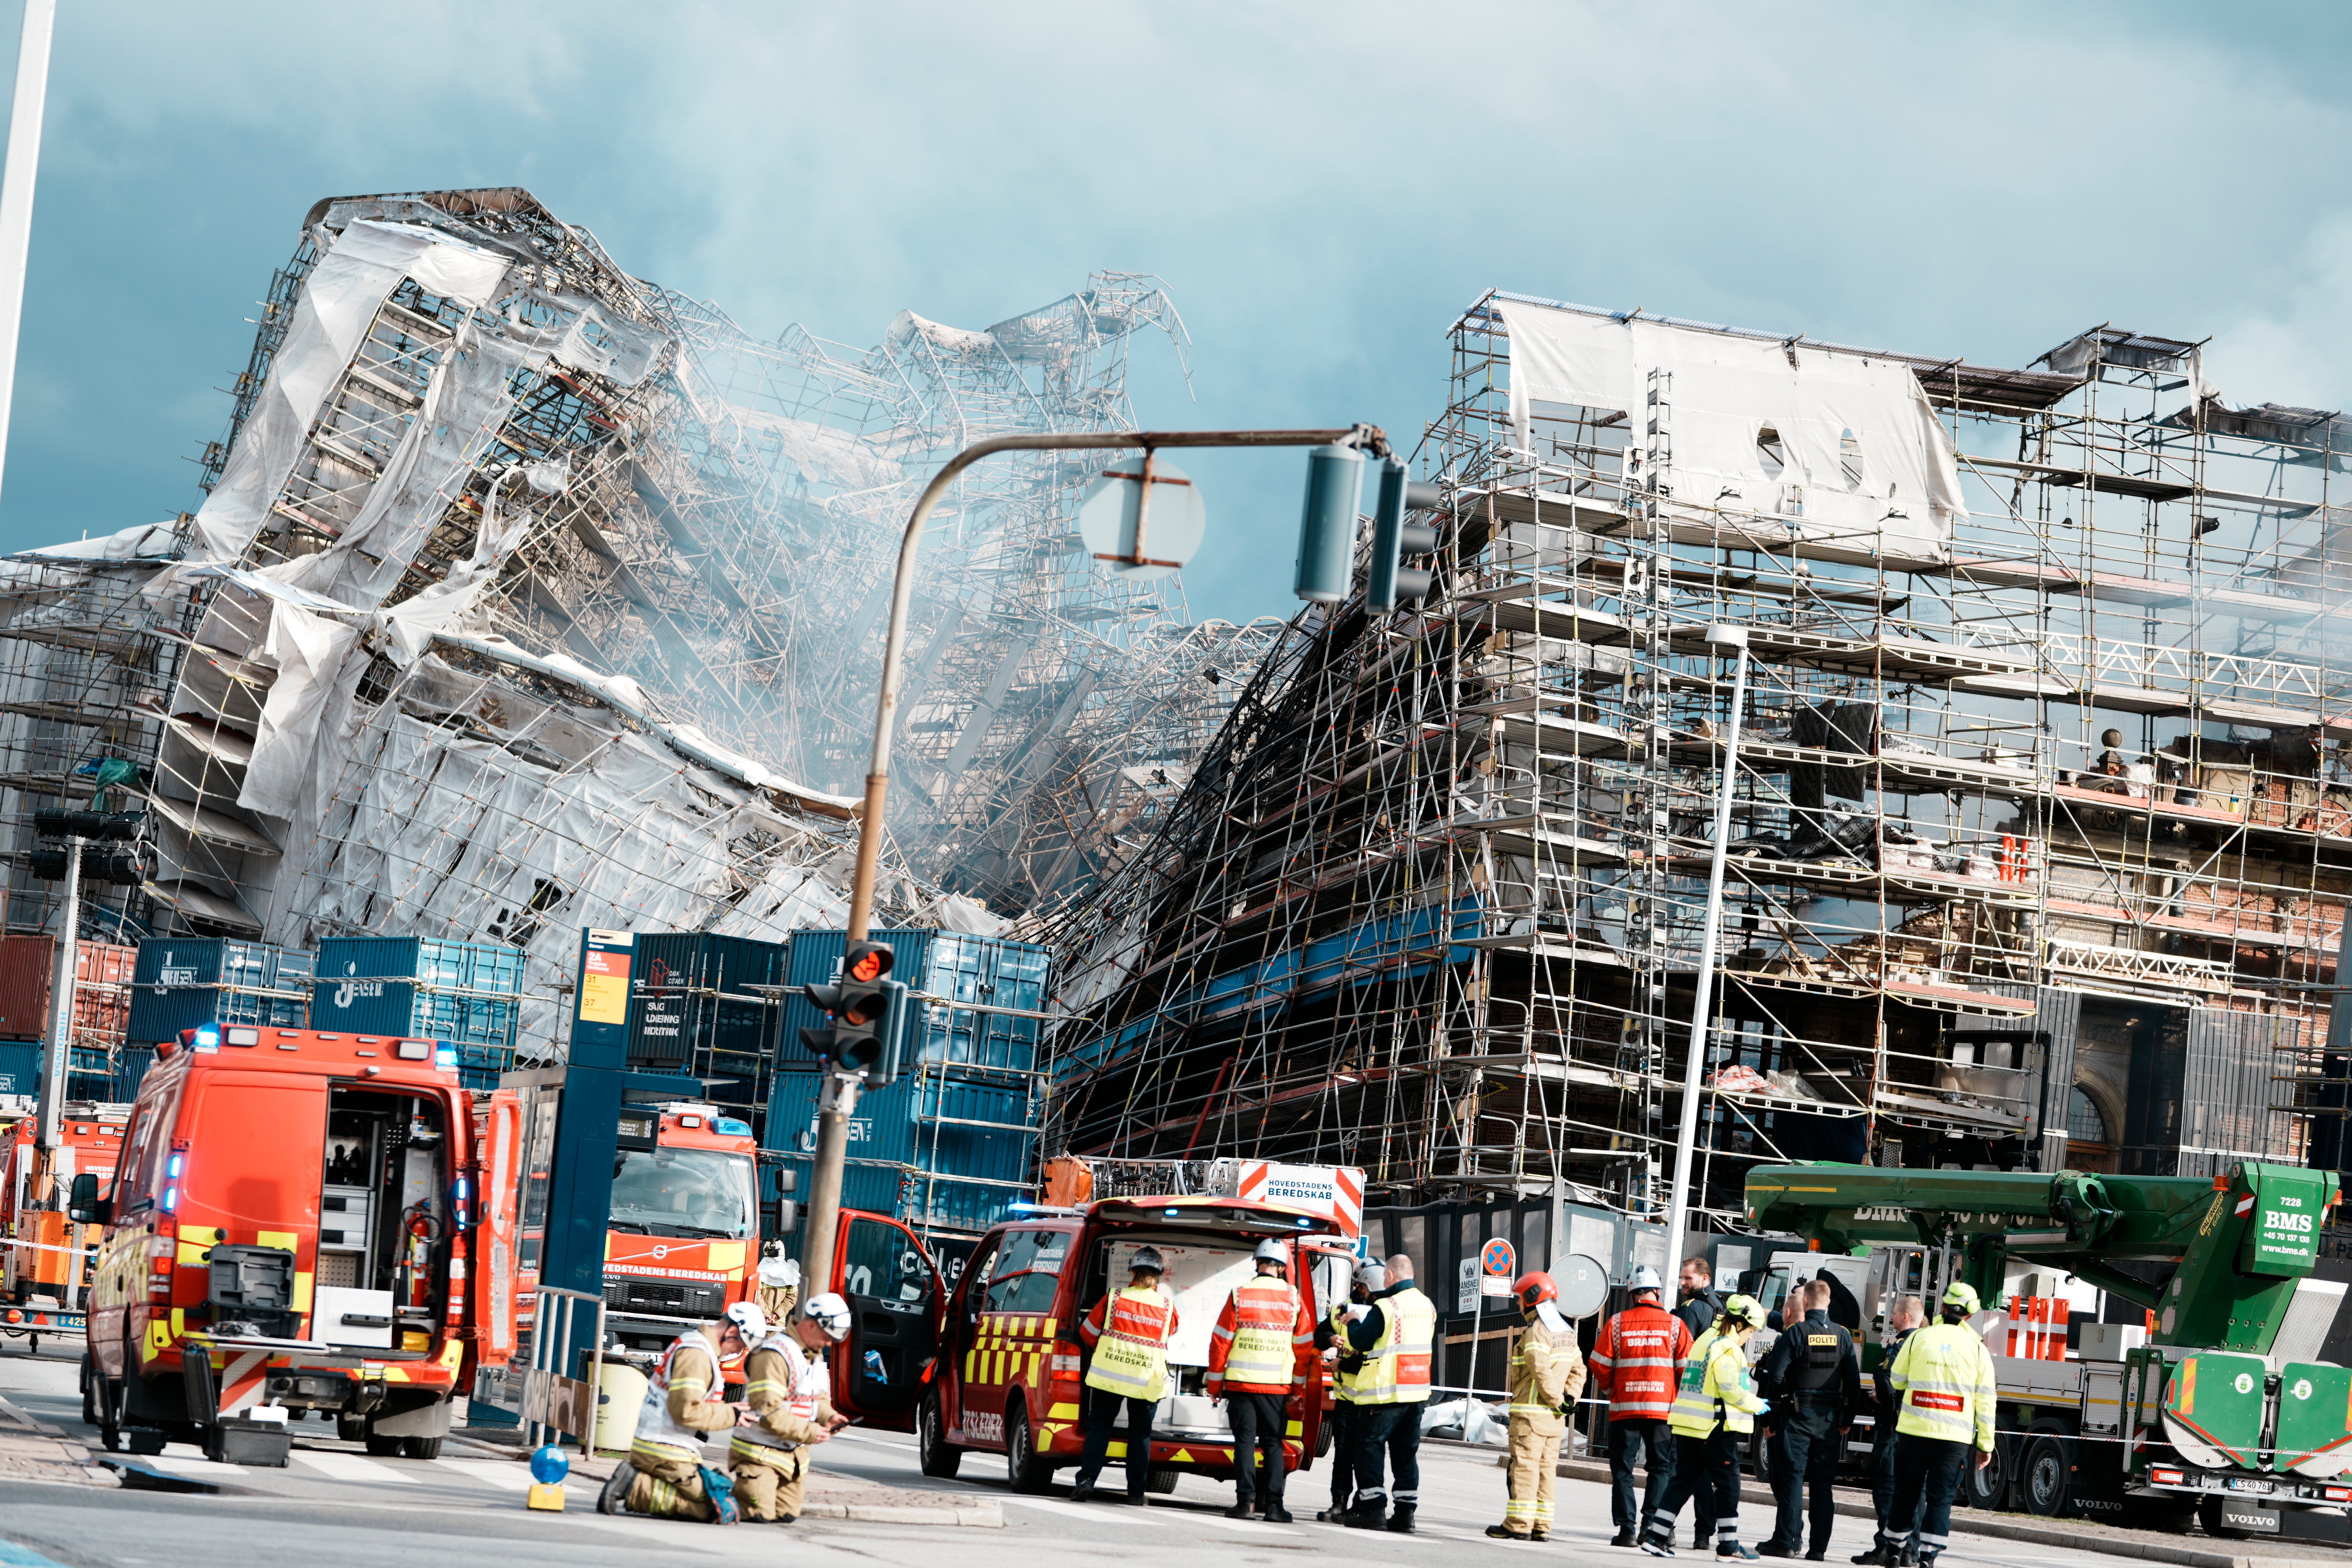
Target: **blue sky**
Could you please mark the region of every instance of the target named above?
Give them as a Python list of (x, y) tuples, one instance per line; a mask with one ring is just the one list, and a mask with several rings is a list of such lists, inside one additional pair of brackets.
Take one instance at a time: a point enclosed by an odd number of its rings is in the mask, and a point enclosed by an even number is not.
[[(2230, 399), (2343, 406), (2352, 343), (2352, 7), (2309, 5), (667, 5), (97, 4), (60, 0), (0, 549), (108, 531), (194, 505), (193, 454), (221, 431), (257, 300), (310, 203), (325, 195), (520, 182), (641, 274), (719, 302), (747, 326), (870, 344), (898, 309), (974, 328), (1065, 294), (1098, 267), (1159, 273), (1195, 336), (1192, 400), (1166, 348), (1140, 348), (1133, 384), (1143, 422), (1170, 426), (1374, 421), (1413, 433), (1439, 405), (1449, 322), (1486, 287), (2014, 364), (2097, 322), (2214, 341), (2206, 372)], [(1196, 616), (1286, 615), (1298, 459), (1201, 458), (1212, 526), (1188, 585)]]

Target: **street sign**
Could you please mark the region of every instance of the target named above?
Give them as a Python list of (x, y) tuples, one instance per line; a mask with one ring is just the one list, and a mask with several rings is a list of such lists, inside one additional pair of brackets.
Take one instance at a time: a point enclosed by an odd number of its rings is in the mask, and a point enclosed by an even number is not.
[(1082, 499), (1077, 520), (1084, 547), (1116, 576), (1139, 582), (1168, 577), (1191, 561), (1205, 535), (1205, 507), (1197, 486), (1179, 469), (1154, 455), (1116, 463), (1097, 475)]
[(1515, 1251), (1507, 1239), (1497, 1237), (1488, 1240), (1482, 1250), (1481, 1262), (1485, 1274), (1509, 1279), (1515, 1272)]
[(1571, 1253), (1555, 1260), (1551, 1269), (1558, 1293), (1558, 1305), (1563, 1315), (1572, 1320), (1586, 1318), (1600, 1310), (1606, 1301), (1609, 1287), (1607, 1268), (1591, 1258)]

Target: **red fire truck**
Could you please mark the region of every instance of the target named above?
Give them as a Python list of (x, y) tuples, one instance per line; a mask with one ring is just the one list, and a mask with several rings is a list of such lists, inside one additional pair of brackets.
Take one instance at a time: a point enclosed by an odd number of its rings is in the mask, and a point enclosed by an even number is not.
[(85, 1171), (72, 1184), (72, 1217), (102, 1226), (85, 1365), (85, 1408), (110, 1449), (156, 1452), (170, 1436), (200, 1442), (211, 1457), (283, 1464), (287, 1419), (307, 1410), (333, 1416), (341, 1435), (374, 1453), (435, 1457), (449, 1425), (451, 1398), (479, 1363), (501, 1364), (513, 1352), (513, 1176), (519, 1121), (511, 1094), (495, 1093), (478, 1120), (450, 1055), (428, 1040), (224, 1025), (161, 1047), (131, 1113), (121, 1163), (110, 1184)]
[(729, 1305), (754, 1294), (759, 1254), (756, 1146), (750, 1125), (707, 1103), (674, 1102), (660, 1106), (656, 1148), (622, 1151), (614, 1177), (604, 1268), (608, 1335), (627, 1350), (657, 1354), (686, 1328), (717, 1320)]
[(70, 1101), (62, 1107), (59, 1156), (55, 1163), (55, 1195), (45, 1194), (52, 1178), (41, 1169), (37, 1117), (28, 1113), (0, 1128), (0, 1299), (18, 1307), (41, 1300), (71, 1312), (86, 1306), (93, 1272), (97, 1227), (69, 1223), (63, 1200), (75, 1174), (94, 1173), (102, 1184), (111, 1181), (118, 1162), (130, 1108), (122, 1105)]

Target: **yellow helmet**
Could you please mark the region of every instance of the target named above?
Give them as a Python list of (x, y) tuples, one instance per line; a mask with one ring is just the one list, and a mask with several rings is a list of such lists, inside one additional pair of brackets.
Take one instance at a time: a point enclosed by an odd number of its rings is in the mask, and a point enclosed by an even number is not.
[(1763, 1328), (1767, 1320), (1767, 1314), (1759, 1302), (1748, 1296), (1742, 1294), (1734, 1294), (1726, 1300), (1722, 1311), (1727, 1321), (1754, 1328)]
[(1972, 1316), (1981, 1310), (1980, 1299), (1975, 1289), (1964, 1281), (1956, 1280), (1948, 1285), (1941, 1299), (1941, 1305), (1948, 1310), (1958, 1309), (1963, 1316)]

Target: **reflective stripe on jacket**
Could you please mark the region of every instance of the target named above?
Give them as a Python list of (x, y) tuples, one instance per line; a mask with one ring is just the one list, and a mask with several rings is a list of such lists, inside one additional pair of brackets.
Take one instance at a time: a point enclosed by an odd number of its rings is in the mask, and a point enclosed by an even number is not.
[[(1331, 1384), (1336, 1400), (1352, 1404), (1356, 1402), (1362, 1373), (1361, 1359), (1350, 1348), (1347, 1334), (1348, 1316), (1355, 1304), (1342, 1301), (1331, 1309), (1329, 1319), (1335, 1352), (1332, 1361)], [(1360, 1363), (1352, 1370), (1349, 1370), (1344, 1363), (1352, 1359)]]
[(1753, 1390), (1742, 1345), (1731, 1336), (1712, 1331), (1685, 1362), (1678, 1393), (1668, 1421), (1675, 1432), (1695, 1437), (1708, 1436), (1719, 1427), (1737, 1434), (1753, 1430), (1753, 1417), (1765, 1407)]
[(1093, 1346), (1093, 1355), (1084, 1380), (1086, 1385), (1127, 1397), (1158, 1401), (1167, 1393), (1166, 1345), (1176, 1326), (1177, 1313), (1173, 1304), (1155, 1289), (1131, 1285), (1097, 1303), (1081, 1326), (1081, 1340)]
[(1313, 1327), (1296, 1289), (1277, 1275), (1260, 1275), (1238, 1287), (1228, 1298), (1211, 1337), (1208, 1380), (1230, 1391), (1284, 1394), (1304, 1380), (1303, 1367), (1313, 1348)]
[(1431, 1356), (1438, 1317), (1433, 1303), (1415, 1287), (1410, 1286), (1383, 1296), (1376, 1302), (1383, 1316), (1383, 1331), (1378, 1344), (1367, 1355), (1355, 1396), (1358, 1404), (1375, 1405), (1425, 1402), (1430, 1396)]
[(1531, 1419), (1539, 1432), (1563, 1430), (1566, 1417), (1562, 1406), (1580, 1394), (1586, 1381), (1586, 1366), (1577, 1345), (1575, 1329), (1554, 1310), (1549, 1318), (1540, 1314), (1524, 1327), (1513, 1343), (1509, 1367), (1507, 1417)]
[(1901, 1434), (1972, 1445), (1990, 1452), (1993, 1447), (1996, 1405), (1995, 1372), (1981, 1336), (1966, 1325), (1939, 1322), (1916, 1331), (1906, 1340), (1888, 1377), (1893, 1387), (1902, 1393), (1902, 1405), (1895, 1429)]
[(1609, 1419), (1664, 1419), (1669, 1416), (1681, 1368), (1694, 1343), (1688, 1326), (1655, 1303), (1638, 1303), (1612, 1317), (1603, 1327), (1590, 1361), (1595, 1393), (1609, 1402)]
[[(632, 1447), (649, 1446), (664, 1457), (699, 1458), (705, 1432), (682, 1421), (673, 1404), (689, 1409), (701, 1405), (719, 1381), (719, 1358), (715, 1344), (699, 1330), (684, 1332), (663, 1354), (649, 1380)], [(733, 1426), (735, 1413), (723, 1405), (711, 1407), (725, 1417), (712, 1431)]]
[(789, 1451), (814, 1440), (832, 1414), (829, 1403), (830, 1373), (822, 1356), (812, 1357), (789, 1331), (765, 1339), (746, 1359), (745, 1403), (758, 1420), (735, 1429), (730, 1451), (766, 1449)]

